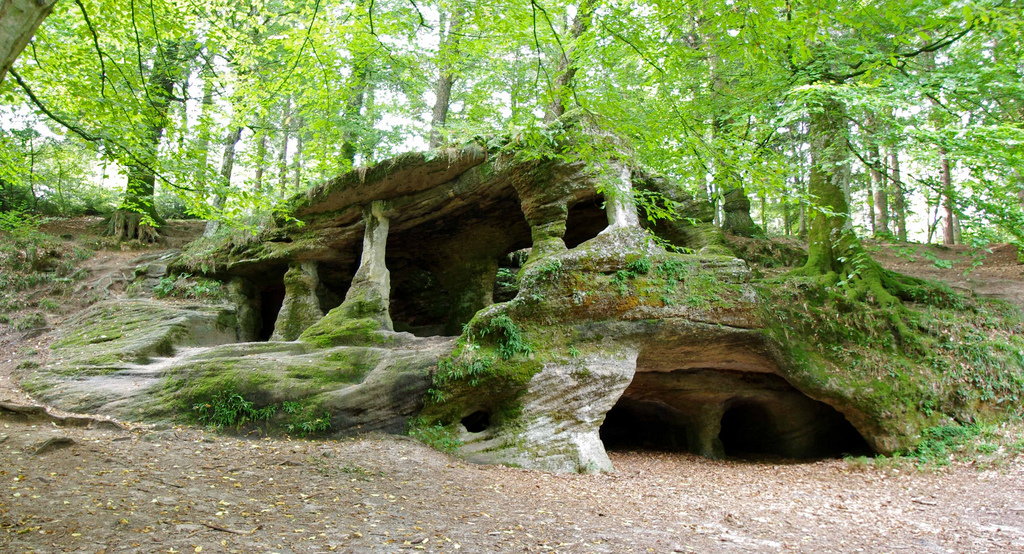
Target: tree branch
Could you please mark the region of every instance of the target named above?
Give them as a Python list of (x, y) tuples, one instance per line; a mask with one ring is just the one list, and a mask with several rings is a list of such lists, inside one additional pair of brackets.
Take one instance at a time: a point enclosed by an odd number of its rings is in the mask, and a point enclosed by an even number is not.
[(178, 185), (164, 177), (148, 163), (137, 156), (130, 149), (111, 137), (94, 134), (70, 122), (47, 107), (22, 78), (18, 72), (12, 68), (9, 72), (34, 105), (48, 117), (52, 120), (88, 142), (101, 145), (109, 151), (109, 146), (112, 145), (135, 163), (149, 170), (164, 183), (176, 189), (196, 192), (195, 189)]
[(99, 42), (98, 34), (90, 19), (86, 9), (81, 0), (75, 0), (76, 5), (78, 6), (83, 16), (84, 20), (92, 35), (94, 44), (99, 60), (101, 68), (101, 96), (105, 97), (105, 87), (107, 79), (104, 59), (104, 55), (101, 49)]

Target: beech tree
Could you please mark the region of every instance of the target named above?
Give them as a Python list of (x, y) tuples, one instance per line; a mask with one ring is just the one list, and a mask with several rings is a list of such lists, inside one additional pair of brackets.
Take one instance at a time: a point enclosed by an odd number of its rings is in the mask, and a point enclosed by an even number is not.
[(29, 42), (40, 24), (51, 12), (57, 0), (0, 0), (0, 84), (2, 84), (8, 71)]
[[(718, 203), (726, 230), (753, 229), (751, 199), (764, 232), (789, 234), (807, 228), (813, 254), (802, 274), (824, 276), (863, 295), (877, 282), (855, 244), (865, 228), (883, 240), (912, 238), (917, 228), (938, 231), (933, 214), (912, 213), (922, 197), (941, 213), (943, 236), (956, 240), (958, 224), (971, 236), (1024, 241), (1018, 182), (1010, 169), (1024, 166), (1019, 147), (1024, 116), (1019, 0), (881, 2), (854, 7), (831, 0), (805, 2), (702, 0), (681, 5), (671, 0), (504, 0), (476, 4), (453, 0), (281, 0), (187, 4), (158, 0), (149, 3), (85, 0), (59, 3), (37, 32), (30, 55), (23, 55), (0, 90), (4, 110), (35, 110), (42, 125), (79, 137), (111, 168), (120, 169), (130, 181), (111, 227), (119, 236), (152, 239), (161, 215), (152, 210), (151, 187), (181, 195), (193, 215), (238, 220), (274, 208), (282, 196), (356, 166), (406, 150), (477, 137), (505, 136), (524, 150), (550, 151), (550, 139), (565, 128), (560, 116), (569, 111), (596, 134), (615, 137), (617, 157), (669, 175), (699, 197)], [(216, 167), (231, 153), (234, 178), (226, 181)], [(598, 156), (596, 142), (579, 154), (583, 158)], [(165, 55), (178, 45), (177, 62)]]

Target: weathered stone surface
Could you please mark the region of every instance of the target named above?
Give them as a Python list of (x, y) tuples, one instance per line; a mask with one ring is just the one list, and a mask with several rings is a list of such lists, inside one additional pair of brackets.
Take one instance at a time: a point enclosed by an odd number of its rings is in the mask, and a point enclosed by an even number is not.
[(723, 229), (736, 235), (747, 237), (763, 235), (763, 231), (755, 224), (750, 215), (750, 202), (743, 187), (738, 187), (726, 191), (723, 196)]
[(311, 192), (307, 198), (298, 203), (296, 214), (301, 217), (347, 209), (354, 205), (403, 196), (425, 191), (452, 180), (487, 159), (487, 151), (477, 144), (471, 143), (461, 148), (453, 148), (427, 153), (410, 153), (387, 160), (368, 168), (355, 170), (328, 182)]
[[(636, 367), (636, 350), (622, 349), (615, 352), (593, 354), (573, 362), (561, 364), (547, 363), (530, 381), (520, 399), (521, 411), (515, 423), (473, 434), (461, 427), (460, 438), (466, 443), (459, 450), (467, 459), (484, 463), (514, 464), (526, 468), (560, 472), (586, 472), (611, 471), (612, 467), (599, 436), (599, 429), (606, 415), (630, 382)], [(480, 398), (480, 406), (470, 406), (467, 415), (487, 406), (488, 398)]]
[(271, 340), (282, 341), (296, 340), (305, 330), (323, 317), (317, 293), (320, 284), (316, 262), (293, 262), (284, 277), (285, 295), (283, 303), (276, 320)]
[[(26, 378), (25, 383), (43, 399), (66, 410), (103, 413), (129, 419), (163, 419), (183, 416), (178, 410), (209, 401), (221, 390), (239, 394), (260, 407), (292, 402), (302, 406), (302, 413), (289, 414), (282, 411), (267, 424), (286, 430), (306, 420), (327, 415), (331, 426), (323, 432), (338, 435), (370, 431), (403, 432), (408, 418), (417, 413), (430, 382), (430, 370), (450, 347), (450, 339), (418, 339), (407, 334), (390, 334), (387, 348), (347, 346), (323, 349), (303, 342), (242, 343), (178, 348), (177, 355), (157, 360), (133, 357), (131, 361), (99, 365), (95, 349), (83, 352), (68, 345), (57, 345), (54, 353), (65, 357)], [(200, 319), (178, 321), (180, 326), (192, 332), (178, 331), (177, 343), (199, 344), (187, 337), (205, 329)], [(70, 336), (90, 336), (96, 331), (88, 320), (80, 320)]]
[[(865, 447), (885, 454), (912, 446), (928, 427), (969, 420), (988, 409), (994, 389), (1024, 381), (1012, 337), (966, 362), (984, 357), (988, 390), (962, 389), (964, 364), (948, 323), (964, 315), (963, 307), (928, 289), (914, 299), (928, 305), (928, 312), (883, 313), (821, 284), (800, 279), (756, 283), (746, 263), (730, 254), (721, 232), (712, 226), (713, 207), (664, 179), (649, 177), (613, 158), (600, 164), (562, 161), (562, 156), (518, 158), (513, 152), (469, 146), (461, 150), (403, 156), (341, 176), (293, 204), (303, 224), (266, 229), (258, 239), (203, 240), (186, 251), (180, 268), (211, 268), (209, 274), (229, 281), (234, 308), (199, 308), (153, 303), (128, 305), (131, 322), (109, 321), (110, 312), (79, 319), (55, 345), (56, 360), (25, 380), (41, 396), (78, 409), (136, 417), (182, 417), (235, 393), (263, 410), (278, 409), (263, 426), (280, 431), (313, 428), (343, 434), (373, 430), (414, 433), (476, 461), (559, 471), (610, 471), (605, 446), (680, 449), (711, 457), (752, 452), (802, 457), (841, 453)], [(1021, 325), (1015, 318), (977, 310), (974, 322), (1002, 341)], [(278, 342), (210, 345), (269, 336), (271, 327)], [(726, 215), (744, 209), (743, 198), (727, 198)], [(671, 219), (650, 223), (651, 210), (674, 213)], [(638, 212), (630, 198), (656, 203)]]

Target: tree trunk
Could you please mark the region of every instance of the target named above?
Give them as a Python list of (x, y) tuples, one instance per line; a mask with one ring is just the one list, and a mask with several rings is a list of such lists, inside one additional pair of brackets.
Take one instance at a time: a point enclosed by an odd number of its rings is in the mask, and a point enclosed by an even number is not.
[(443, 139), (440, 129), (445, 126), (450, 106), (451, 93), (455, 78), (454, 74), (455, 60), (459, 56), (460, 30), (463, 15), (462, 6), (458, 5), (453, 12), (446, 35), (442, 36), (438, 56), (438, 78), (435, 92), (436, 98), (432, 113), (429, 147), (433, 150), (442, 144)]
[[(236, 150), (236, 146), (240, 139), (243, 129), (240, 126), (227, 134), (224, 143), (224, 151), (220, 170), (220, 174), (224, 186), (229, 188), (232, 174)], [(215, 234), (219, 228), (220, 221), (215, 219), (207, 222), (203, 236), (209, 237)], [(224, 202), (223, 195), (215, 194), (213, 198), (213, 206), (219, 210), (223, 206)]]
[(954, 209), (955, 203), (953, 190), (951, 180), (949, 160), (947, 156), (947, 151), (944, 147), (940, 147), (939, 150), (941, 157), (941, 175), (942, 195), (941, 199), (944, 211), (943, 244), (950, 245), (956, 244), (956, 235), (954, 227)]
[(833, 98), (823, 102), (820, 108), (810, 114), (810, 134), (811, 166), (808, 184), (808, 194), (820, 209), (812, 210), (809, 223), (809, 254), (805, 269), (814, 274), (840, 274), (842, 270), (842, 241), (852, 235), (844, 184), (849, 167), (846, 157), (847, 131), (844, 106)]
[(20, 54), (28, 44), (42, 21), (51, 13), (57, 0), (0, 0), (0, 84), (2, 84), (8, 71), (13, 65)]
[(304, 144), (303, 143), (303, 135), (302, 130), (304, 126), (304, 119), (300, 116), (296, 121), (296, 150), (293, 159), (292, 170), (293, 168), (293, 187), (295, 191), (301, 190), (302, 157)]
[(291, 118), (291, 100), (290, 96), (286, 96), (280, 129), (282, 134), (281, 143), (278, 153), (278, 183), (279, 181), (278, 193), (281, 197), (286, 196), (287, 186), (288, 166), (287, 161), (288, 149), (291, 136), (290, 132)]
[[(850, 168), (847, 157), (848, 145), (848, 132), (844, 104), (832, 98), (823, 100), (811, 113), (809, 139), (812, 159), (808, 190), (809, 195), (820, 209), (811, 209), (808, 258), (805, 266), (793, 271), (792, 275), (814, 276), (827, 285), (840, 287), (854, 299), (871, 301), (887, 306), (898, 302), (899, 298), (911, 297), (905, 282), (912, 280), (887, 271), (877, 264), (865, 250), (853, 231), (844, 187), (849, 185)], [(894, 315), (892, 324), (898, 328), (905, 325)]]
[(349, 93), (343, 113), (343, 118), (346, 128), (342, 135), (342, 148), (341, 155), (342, 159), (348, 162), (350, 168), (354, 166), (358, 148), (357, 143), (360, 135), (356, 130), (362, 110), (368, 83), (369, 69), (364, 63), (354, 68), (351, 84), (349, 88)]
[(889, 212), (887, 182), (882, 160), (877, 144), (869, 146), (869, 154), (872, 165), (870, 170), (873, 183), (873, 192), (874, 196), (873, 207), (874, 212), (872, 229), (874, 236), (890, 235), (889, 222)]
[(178, 43), (171, 43), (159, 49), (150, 76), (149, 88), (148, 125), (140, 150), (135, 158), (128, 164), (128, 180), (124, 197), (121, 204), (108, 223), (107, 234), (124, 239), (137, 239), (147, 242), (154, 242), (160, 238), (158, 228), (164, 222), (155, 209), (155, 186), (158, 149), (166, 125), (170, 98), (179, 72)]
[(208, 71), (203, 71), (203, 95), (201, 107), (201, 114), (199, 124), (197, 167), (198, 174), (197, 179), (200, 189), (204, 188), (207, 180), (209, 156), (209, 146), (211, 135), (211, 115), (214, 105), (212, 72)]
[(265, 171), (267, 147), (267, 134), (265, 125), (261, 125), (261, 128), (256, 132), (257, 144), (255, 159), (256, 165), (254, 177), (255, 192), (258, 194), (263, 194), (263, 179)]
[(875, 192), (877, 184), (873, 169), (869, 167), (869, 176), (867, 180), (867, 192), (866, 205), (867, 211), (866, 216), (869, 222), (872, 236), (876, 235), (875, 206)]
[(571, 57), (575, 50), (575, 42), (586, 32), (590, 25), (593, 12), (592, 0), (583, 0), (578, 7), (571, 29), (571, 41), (568, 49), (562, 52), (558, 67), (558, 75), (554, 81), (553, 99), (545, 111), (544, 123), (551, 123), (564, 114), (565, 110), (565, 94), (570, 87), (577, 70), (576, 61)]
[(896, 149), (892, 149), (890, 156), (892, 173), (893, 193), (893, 208), (896, 217), (897, 239), (900, 242), (907, 242), (905, 190), (901, 179), (898, 152)]

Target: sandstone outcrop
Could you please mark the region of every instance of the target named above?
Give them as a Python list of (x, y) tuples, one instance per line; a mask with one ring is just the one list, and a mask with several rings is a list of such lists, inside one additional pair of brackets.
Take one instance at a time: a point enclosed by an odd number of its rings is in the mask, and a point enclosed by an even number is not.
[[(914, 445), (929, 427), (972, 419), (1024, 385), (1018, 316), (997, 306), (969, 304), (935, 287), (899, 316), (909, 332), (894, 336), (895, 320), (866, 304), (850, 305), (841, 294), (804, 279), (755, 283), (745, 261), (733, 257), (712, 221), (712, 204), (692, 198), (667, 179), (652, 177), (620, 160), (566, 161), (564, 156), (519, 157), (513, 148), (489, 149), (474, 143), (459, 148), (404, 155), (339, 177), (292, 201), (290, 216), (252, 241), (226, 232), (193, 243), (171, 271), (202, 273), (225, 284), (229, 301), (194, 306), (139, 299), (120, 307), (101, 305), (79, 318), (55, 345), (56, 361), (25, 378), (34, 392), (60, 406), (130, 417), (208, 417), (216, 402), (236, 396), (263, 421), (242, 423), (271, 430), (342, 435), (369, 431), (410, 432), (471, 460), (558, 471), (611, 471), (606, 447), (678, 449), (713, 457), (751, 452), (796, 457), (896, 451)], [(950, 321), (964, 316), (999, 344), (970, 371), (985, 372), (987, 386), (963, 384), (955, 362), (963, 357), (964, 331)], [(652, 220), (651, 197), (673, 218)]]

